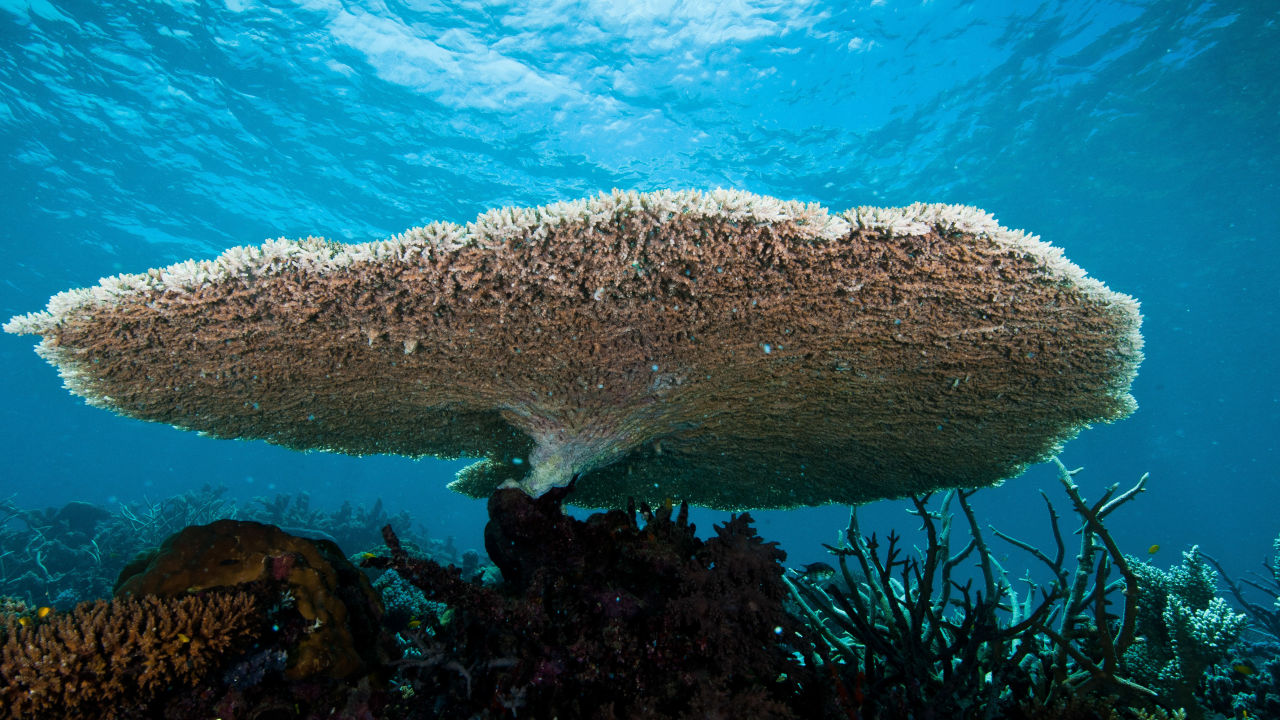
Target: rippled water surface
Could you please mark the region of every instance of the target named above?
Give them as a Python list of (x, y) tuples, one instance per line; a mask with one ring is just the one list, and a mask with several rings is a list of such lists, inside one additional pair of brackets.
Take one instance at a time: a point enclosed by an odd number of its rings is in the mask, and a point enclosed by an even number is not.
[[(1150, 490), (1118, 529), (1132, 547), (1202, 545), (1244, 567), (1263, 557), (1277, 531), (1280, 391), (1275, 362), (1280, 178), (1280, 29), (1273, 3), (1147, 2), (646, 2), (341, 2), (111, 3), (0, 0), (0, 245), (5, 251), (0, 316), (40, 309), (56, 291), (281, 235), (367, 241), (436, 219), (463, 222), (494, 206), (542, 204), (616, 188), (737, 188), (841, 208), (937, 201), (981, 205), (1006, 225), (1039, 233), (1098, 278), (1143, 300), (1147, 360), (1133, 389), (1142, 409), (1124, 422), (1087, 431), (1065, 450), (1089, 492), (1152, 472)], [(229, 485), (240, 497), (308, 489), (317, 504), (380, 497), (477, 546), (484, 508), (442, 488), (457, 463), (294, 454), (258, 443), (215, 441), (111, 416), (68, 395), (23, 337), (0, 337), (1, 494), (27, 506), (162, 496), (207, 483)], [(817, 557), (841, 522), (843, 509), (764, 513), (764, 534), (781, 538), (796, 558)], [(1045, 468), (986, 493), (984, 510), (1010, 531), (1036, 532), (1037, 489), (1053, 481)], [(899, 504), (881, 503), (875, 517), (904, 526)]]

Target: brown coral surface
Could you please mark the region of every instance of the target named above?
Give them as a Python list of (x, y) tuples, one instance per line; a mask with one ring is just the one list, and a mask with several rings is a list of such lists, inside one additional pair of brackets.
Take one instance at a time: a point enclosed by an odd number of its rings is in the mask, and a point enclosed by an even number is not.
[(1002, 227), (976, 208), (936, 205), (889, 209), (861, 208), (833, 216), (820, 207), (735, 192), (621, 193), (540, 208), (493, 211), (465, 226), (437, 223), (382, 242), (346, 246), (314, 239), (230, 250), (218, 259), (107, 279), (98, 287), (55, 295), (46, 311), (11, 319), (5, 330), (44, 336), (37, 351), (58, 367), (71, 390), (117, 413), (226, 437), (259, 438), (296, 449), (487, 458), (461, 473), (456, 489), (481, 497), (510, 480), (535, 496), (580, 476), (575, 504), (618, 507), (629, 496), (657, 502), (671, 496), (722, 509), (851, 503), (951, 486), (981, 486), (999, 481), (1044, 458), (1087, 423), (1116, 420), (1135, 408), (1128, 390), (1141, 358), (1137, 303), (1086, 276), (1046, 242)]
[(50, 621), (20, 623), (17, 615), (6, 617), (0, 634), (0, 717), (18, 720), (133, 718), (153, 699), (176, 686), (193, 685), (234, 650), (241, 649), (258, 635), (262, 609), (252, 595), (243, 592), (174, 598), (142, 597), (83, 603), (69, 613), (53, 617)]
[(311, 627), (290, 647), (287, 677), (297, 679), (318, 675), (344, 679), (367, 671), (376, 653), (377, 623), (383, 608), (367, 578), (348, 562), (334, 543), (292, 536), (271, 525), (237, 520), (221, 520), (205, 525), (188, 527), (168, 538), (158, 550), (125, 568), (116, 589), (117, 596), (179, 596), (212, 588), (232, 588), (260, 582), (278, 582), (288, 590), (288, 601)]

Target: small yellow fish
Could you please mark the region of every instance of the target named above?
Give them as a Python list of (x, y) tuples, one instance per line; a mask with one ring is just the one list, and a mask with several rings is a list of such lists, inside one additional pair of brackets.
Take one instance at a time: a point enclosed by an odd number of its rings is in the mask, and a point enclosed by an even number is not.
[(46, 617), (52, 612), (52, 608), (47, 606), (39, 608), (36, 613), (37, 618), (42, 619)]
[(18, 623), (23, 627), (26, 627), (30, 625), (30, 618), (23, 616), (18, 619)]
[(184, 633), (178, 633), (177, 638), (183, 643), (189, 643), (192, 639)]
[(409, 620), (408, 627), (411, 629), (417, 629), (422, 625), (421, 620), (415, 619)]
[(1159, 551), (1161, 546), (1158, 544), (1153, 544), (1147, 549), (1148, 554), (1153, 555)]
[(363, 559), (369, 559), (377, 557), (375, 553), (369, 552), (364, 552), (359, 556)]
[(1248, 664), (1244, 663), (1236, 663), (1232, 665), (1232, 669), (1239, 674), (1247, 676), (1254, 674), (1256, 672), (1255, 668)]

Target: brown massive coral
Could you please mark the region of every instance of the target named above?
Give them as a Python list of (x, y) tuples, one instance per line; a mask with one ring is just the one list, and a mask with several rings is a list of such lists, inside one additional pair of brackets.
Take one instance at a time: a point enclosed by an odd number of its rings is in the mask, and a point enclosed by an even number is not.
[(715, 507), (783, 507), (903, 495), (939, 487), (990, 485), (1043, 458), (1085, 424), (1122, 418), (1135, 407), (1128, 389), (1141, 357), (1137, 303), (1091, 279), (1046, 242), (999, 226), (984, 212), (962, 206), (918, 205), (896, 209), (861, 208), (834, 215), (819, 207), (734, 192), (624, 193), (532, 209), (492, 211), (466, 226), (436, 223), (381, 242), (347, 246), (314, 239), (230, 250), (217, 259), (106, 279), (98, 287), (55, 295), (47, 310), (12, 319), (5, 330), (44, 336), (38, 351), (59, 369), (71, 390), (118, 413), (224, 437), (260, 438), (293, 448), (363, 453), (484, 457), (454, 483), (460, 491), (483, 496), (505, 480), (537, 495), (580, 475), (574, 503), (617, 507), (629, 496), (657, 501), (672, 496)]
[(289, 646), (287, 677), (294, 680), (320, 675), (341, 679), (365, 674), (376, 663), (378, 634), (377, 623), (383, 607), (367, 578), (352, 565), (333, 542), (296, 537), (271, 525), (227, 519), (204, 525), (188, 527), (168, 538), (157, 551), (136, 560), (122, 571), (115, 593), (119, 596), (148, 596), (177, 597), (209, 588), (236, 588), (258, 583), (280, 583), (288, 592), (288, 602), (310, 627)]

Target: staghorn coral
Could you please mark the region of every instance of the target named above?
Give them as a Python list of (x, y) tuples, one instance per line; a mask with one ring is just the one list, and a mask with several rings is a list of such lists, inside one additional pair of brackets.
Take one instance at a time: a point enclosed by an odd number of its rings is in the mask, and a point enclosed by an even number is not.
[(1219, 562), (1206, 554), (1200, 553), (1221, 575), (1237, 601), (1256, 626), (1276, 639), (1280, 641), (1280, 535), (1276, 536), (1272, 545), (1273, 556), (1262, 563), (1266, 574), (1250, 573), (1251, 577), (1243, 578), (1240, 582), (1264, 593), (1265, 602), (1255, 602), (1246, 597), (1240, 585), (1228, 575)]
[(0, 717), (17, 720), (134, 718), (144, 716), (142, 711), (163, 694), (176, 688), (195, 684), (232, 653), (249, 645), (261, 632), (263, 609), (254, 595), (234, 591), (176, 598), (140, 597), (85, 603), (68, 612), (37, 623), (20, 624), (15, 616), (2, 617), (4, 643), (0, 650)]
[(23, 597), (29, 603), (69, 609), (81, 598), (104, 596), (110, 591), (110, 580), (105, 569), (112, 559), (104, 556), (105, 547), (99, 541), (111, 513), (87, 503), (71, 502), (57, 508), (27, 510), (19, 507), (10, 499), (0, 500), (0, 594)]
[(1141, 357), (1137, 302), (1091, 279), (1046, 242), (1003, 227), (975, 208), (939, 205), (855, 209), (834, 216), (820, 207), (740, 192), (664, 192), (611, 194), (538, 208), (493, 210), (465, 227), (438, 222), (381, 242), (345, 246), (313, 238), (229, 250), (219, 258), (104, 279), (98, 287), (59, 293), (43, 311), (10, 319), (6, 331), (42, 335), (37, 351), (58, 368), (70, 390), (113, 412), (223, 437), (258, 438), (296, 449), (486, 458), (461, 473), (454, 488), (481, 498), (506, 481), (536, 495), (580, 477), (573, 503), (617, 508), (630, 496), (657, 504), (669, 496), (720, 508), (777, 507), (843, 502), (994, 483), (1045, 457), (1087, 423), (1120, 419), (1136, 407), (1128, 391)]
[[(912, 498), (913, 514), (920, 519), (926, 542), (913, 554), (906, 552), (896, 532), (884, 544), (861, 533), (854, 508), (841, 547), (827, 547), (838, 556), (843, 584), (816, 582), (800, 572), (789, 580), (797, 615), (805, 619), (829, 647), (836, 662), (830, 672), (861, 688), (856, 710), (860, 719), (877, 720), (904, 718), (968, 718), (979, 720), (1132, 718), (1135, 711), (1146, 710), (1158, 717), (1168, 702), (1123, 673), (1118, 658), (1131, 646), (1137, 609), (1136, 578), (1102, 522), (1110, 513), (1143, 491), (1146, 477), (1122, 494), (1114, 484), (1092, 505), (1087, 504), (1073, 478), (1079, 470), (1069, 470), (1055, 459), (1060, 480), (1082, 525), (1074, 567), (1069, 566), (1058, 514), (1045, 496), (1055, 547), (1049, 553), (993, 529), (994, 535), (1030, 553), (1051, 572), (1052, 580), (1020, 597), (987, 543), (969, 501), (974, 490), (949, 492), (935, 510), (927, 497)], [(970, 535), (958, 551), (952, 547), (952, 502), (960, 506)], [(960, 582), (960, 568), (971, 558), (979, 567), (978, 577)], [(1118, 615), (1111, 608), (1116, 594), (1124, 596)], [(1112, 569), (1118, 570), (1123, 580), (1108, 581)]]
[(779, 562), (785, 553), (758, 537), (744, 514), (715, 527), (714, 538), (698, 540), (682, 509), (674, 518), (670, 505), (652, 512), (642, 506), (643, 525), (629, 512), (614, 510), (579, 521), (562, 513), (563, 491), (553, 491), (536, 500), (509, 488), (490, 499), (486, 544), (505, 581), (498, 589), (462, 580), (460, 570), (409, 557), (388, 528), (390, 556), (367, 559), (365, 565), (397, 572), (445, 609), (421, 616), (421, 629), (401, 632), (410, 648), (400, 662), (398, 680), (405, 699), (393, 707), (399, 718), (593, 718), (822, 717), (835, 710), (828, 682), (799, 660), (818, 651), (801, 626), (782, 609), (786, 591)]
[(272, 526), (247, 521), (221, 520), (205, 525), (188, 527), (166, 540), (156, 552), (137, 560), (122, 571), (115, 594), (177, 596), (211, 587), (232, 587), (261, 582), (280, 582), (287, 590), (291, 604), (310, 627), (290, 646), (287, 676), (294, 680), (320, 675), (338, 679), (362, 675), (377, 661), (377, 623), (383, 609), (367, 578), (349, 563), (332, 542), (295, 537)]
[(270, 498), (256, 496), (250, 506), (241, 511), (241, 518), (278, 526), (293, 534), (315, 538), (320, 537), (331, 540), (349, 554), (381, 545), (381, 528), (390, 523), (405, 536), (410, 536), (413, 520), (408, 512), (402, 511), (393, 517), (387, 514), (380, 498), (369, 508), (344, 501), (338, 509), (327, 511), (312, 507), (309, 493), (301, 492), (293, 495), (278, 493)]

